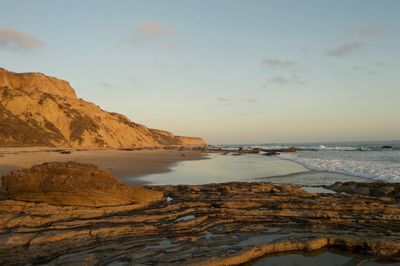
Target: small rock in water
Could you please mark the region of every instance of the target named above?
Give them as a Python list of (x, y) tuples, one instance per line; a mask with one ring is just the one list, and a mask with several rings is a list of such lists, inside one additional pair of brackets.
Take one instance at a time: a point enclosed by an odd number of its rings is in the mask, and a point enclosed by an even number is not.
[(382, 145), (382, 149), (392, 149), (393, 147), (388, 145), (384, 145), (383, 147)]

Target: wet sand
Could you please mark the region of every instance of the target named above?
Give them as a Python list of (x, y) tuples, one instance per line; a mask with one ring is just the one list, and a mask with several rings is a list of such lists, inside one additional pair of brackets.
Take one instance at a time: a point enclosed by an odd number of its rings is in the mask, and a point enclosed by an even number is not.
[(135, 177), (152, 174), (168, 172), (173, 165), (178, 162), (184, 160), (196, 160), (205, 158), (203, 153), (199, 151), (187, 150), (182, 151), (176, 150), (166, 150), (162, 149), (146, 150), (128, 150), (106, 149), (87, 149), (83, 150), (73, 149), (62, 149), (42, 148), (37, 147), (33, 148), (0, 148), (0, 175), (4, 174), (13, 170), (30, 167), (44, 162), (61, 161), (74, 161), (94, 164), (99, 167), (110, 172), (115, 176), (120, 178), (129, 177)]

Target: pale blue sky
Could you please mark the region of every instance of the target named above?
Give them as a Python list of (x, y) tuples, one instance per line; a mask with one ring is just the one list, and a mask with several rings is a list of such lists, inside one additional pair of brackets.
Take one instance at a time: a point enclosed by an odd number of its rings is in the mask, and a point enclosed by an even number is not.
[(106, 110), (123, 113), (135, 121), (154, 128), (165, 129), (177, 134), (202, 136), (211, 143), (245, 143), (400, 139), (400, 51), (400, 1), (393, 0), (291, 1), (239, 1), (235, 0), (195, 1), (188, 0), (172, 1), (41, 1), (0, 0), (0, 66), (16, 72), (32, 71), (44, 73), (68, 80), (82, 98), (96, 103)]

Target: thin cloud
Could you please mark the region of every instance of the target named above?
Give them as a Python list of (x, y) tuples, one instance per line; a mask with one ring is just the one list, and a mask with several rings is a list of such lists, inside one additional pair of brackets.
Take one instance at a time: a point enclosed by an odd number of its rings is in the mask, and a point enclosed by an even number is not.
[(222, 97), (218, 97), (217, 100), (217, 101), (224, 102), (230, 102), (230, 99)]
[(161, 70), (168, 70), (168, 65), (164, 63), (160, 62), (155, 62), (151, 65), (154, 67)]
[(352, 42), (340, 46), (328, 51), (327, 55), (329, 56), (338, 57), (345, 57), (352, 54), (364, 46), (364, 43), (360, 42)]
[(386, 63), (379, 61), (373, 63), (375, 64), (375, 65), (379, 67), (385, 67), (388, 65)]
[(351, 29), (351, 32), (359, 36), (366, 37), (382, 37), (384, 34), (383, 29), (379, 27), (375, 26), (367, 26), (365, 27), (360, 27)]
[(166, 45), (169, 47), (174, 48), (180, 48), (184, 47), (182, 44), (176, 41), (169, 41), (167, 43), (166, 41)]
[(239, 116), (246, 116), (244, 117), (250, 116), (250, 113), (239, 113)]
[(131, 76), (127, 76), (126, 78), (132, 82), (135, 83), (139, 82), (138, 81), (135, 77)]
[(377, 62), (370, 62), (369, 64), (361, 65), (354, 65), (346, 69), (342, 67), (342, 71), (340, 72), (335, 73), (335, 75), (340, 76), (344, 76), (365, 75), (379, 75), (381, 72), (378, 70), (384, 70), (385, 63), (379, 61)]
[(244, 99), (245, 102), (252, 103), (258, 103), (259, 101), (259, 100), (252, 98), (248, 98)]
[(246, 117), (249, 116), (255, 116), (260, 114), (260, 112), (248, 113), (250, 112), (244, 112), (240, 113), (237, 115)]
[(175, 30), (166, 26), (164, 26), (156, 22), (152, 21), (142, 21), (137, 24), (136, 27), (134, 35), (134, 42), (145, 41), (149, 41), (156, 40), (158, 39), (167, 37), (175, 34)]
[(44, 42), (38, 39), (16, 29), (0, 27), (0, 49), (15, 50), (28, 50), (36, 48), (44, 45)]
[(143, 80), (139, 79), (134, 76), (130, 75), (125, 76), (125, 78), (130, 82), (130, 86), (132, 86), (132, 85), (136, 87), (142, 87), (146, 86), (146, 82)]
[(362, 71), (366, 69), (366, 67), (364, 66), (353, 66), (352, 69), (358, 71)]
[(380, 61), (376, 61), (374, 62), (373, 62), (364, 66), (362, 65), (355, 65), (350, 68), (353, 70), (357, 71), (361, 71), (378, 72), (374, 69), (378, 68), (382, 69), (386, 67), (388, 65), (385, 63)]
[(305, 82), (297, 77), (295, 76), (288, 77), (282, 76), (273, 76), (275, 77), (271, 77), (268, 81), (269, 84), (274, 84), (283, 86), (288, 85), (295, 85), (293, 84), (301, 85), (305, 84)]
[(105, 88), (108, 89), (120, 90), (123, 89), (119, 87), (114, 85), (115, 84), (112, 84), (108, 82), (101, 82), (100, 85)]
[(263, 59), (263, 64), (270, 67), (287, 67), (297, 65), (297, 62), (295, 61), (283, 59), (273, 58), (267, 58)]

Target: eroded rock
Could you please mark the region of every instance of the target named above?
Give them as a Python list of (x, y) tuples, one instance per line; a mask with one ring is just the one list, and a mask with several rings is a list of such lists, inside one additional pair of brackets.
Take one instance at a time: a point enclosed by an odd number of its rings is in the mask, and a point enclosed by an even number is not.
[[(164, 199), (147, 205), (127, 204), (115, 206), (71, 206), (10, 200), (0, 200), (0, 265), (47, 263), (57, 265), (86, 264), (106, 265), (112, 263), (135, 265), (235, 265), (245, 263), (270, 253), (281, 252), (309, 251), (327, 247), (348, 250), (361, 254), (398, 261), (400, 256), (400, 203), (395, 197), (376, 197), (341, 194), (311, 194), (293, 185), (283, 185), (264, 183), (235, 182), (218, 184), (141, 187), (148, 193), (164, 194)], [(79, 193), (78, 189), (81, 185), (74, 183), (77, 187), (69, 186), (68, 180), (62, 184), (58, 181), (65, 180), (66, 166), (59, 169), (54, 165), (43, 165), (24, 172), (29, 174), (29, 180), (37, 180), (35, 174), (43, 177), (55, 172), (58, 182), (45, 187), (47, 193), (53, 193), (52, 189), (61, 187)], [(104, 184), (112, 184), (114, 192), (130, 197), (125, 187), (100, 170), (83, 165), (85, 176), (90, 173)], [(104, 197), (113, 195), (107, 192)]]
[(38, 202), (59, 205), (100, 206), (107, 206), (133, 204), (141, 204), (162, 199), (162, 193), (147, 189), (142, 186), (128, 186), (123, 184), (116, 178), (109, 173), (90, 164), (85, 164), (74, 162), (52, 162), (34, 166), (30, 169), (15, 171), (5, 175), (2, 178), (3, 187), (9, 199), (31, 202)]
[(342, 192), (354, 195), (362, 195), (376, 197), (392, 197), (400, 199), (400, 183), (391, 183), (375, 182), (371, 183), (349, 182), (337, 182), (330, 186), (325, 186), (329, 189), (338, 192)]

